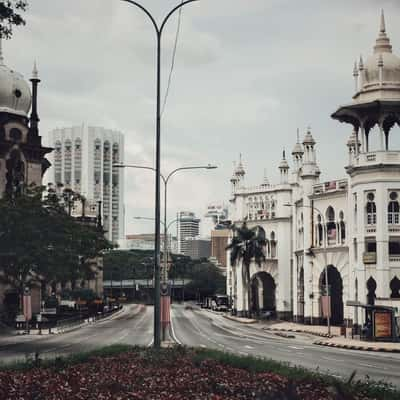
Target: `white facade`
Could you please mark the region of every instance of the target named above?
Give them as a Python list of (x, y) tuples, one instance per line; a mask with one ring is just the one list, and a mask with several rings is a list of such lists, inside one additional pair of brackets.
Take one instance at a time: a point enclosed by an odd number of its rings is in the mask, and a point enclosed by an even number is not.
[(124, 139), (122, 133), (100, 127), (83, 126), (55, 129), (49, 133), (50, 143), (54, 150), (51, 161), (52, 166), (46, 176), (46, 181), (56, 184), (60, 183), (85, 196), (89, 202), (102, 202), (102, 222), (108, 239), (115, 242), (119, 239), (124, 238), (124, 207), (123, 203), (124, 191), (123, 169), (113, 167), (113, 163), (123, 163), (124, 153)]
[[(232, 189), (230, 217), (237, 227), (246, 220), (249, 227), (259, 226), (264, 229), (268, 242), (265, 247), (266, 261), (260, 266), (251, 264), (252, 309), (276, 310), (278, 316), (308, 323), (322, 323), (321, 297), (325, 292), (325, 267), (327, 267), (329, 288), (331, 296), (332, 323), (338, 325), (345, 322), (364, 323), (362, 310), (356, 315), (354, 308), (345, 306), (347, 300), (356, 300), (362, 303), (400, 306), (400, 149), (391, 149), (390, 136), (394, 125), (400, 125), (400, 59), (393, 54), (382, 15), (380, 31), (372, 56), (364, 63), (362, 59), (353, 72), (356, 92), (351, 103), (338, 109), (331, 117), (352, 125), (352, 132), (347, 143), (342, 145), (349, 155), (348, 165), (344, 166), (348, 177), (329, 182), (319, 183), (320, 171), (317, 164), (316, 143), (308, 129), (301, 144), (298, 139), (292, 152), (293, 162), (290, 175), (285, 153), (280, 166), (280, 184), (273, 186), (266, 181), (258, 187), (245, 187), (245, 171), (241, 161), (231, 177)], [(242, 280), (241, 263), (231, 266), (228, 253), (227, 293), (231, 295), (238, 313), (245, 313), (248, 309), (246, 283)], [(372, 149), (368, 141), (373, 133), (379, 136), (379, 149)]]
[(195, 214), (192, 212), (186, 211), (182, 211), (177, 213), (177, 228), (178, 250), (178, 254), (190, 255), (190, 251), (191, 245), (189, 241), (193, 239), (198, 237), (200, 233), (200, 219), (196, 218)]

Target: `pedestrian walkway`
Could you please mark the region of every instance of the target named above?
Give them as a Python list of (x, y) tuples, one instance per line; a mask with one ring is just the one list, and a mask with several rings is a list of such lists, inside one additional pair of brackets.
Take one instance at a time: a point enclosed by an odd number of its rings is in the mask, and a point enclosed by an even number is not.
[(400, 353), (400, 343), (388, 342), (378, 342), (364, 341), (343, 337), (336, 337), (327, 339), (314, 341), (314, 344), (338, 348), (367, 351), (384, 352)]
[(305, 333), (317, 336), (326, 337), (341, 336), (341, 327), (332, 326), (330, 330), (330, 336), (328, 333), (328, 329), (326, 325), (307, 325), (291, 322), (266, 322), (263, 329), (273, 331), (281, 331), (290, 332)]

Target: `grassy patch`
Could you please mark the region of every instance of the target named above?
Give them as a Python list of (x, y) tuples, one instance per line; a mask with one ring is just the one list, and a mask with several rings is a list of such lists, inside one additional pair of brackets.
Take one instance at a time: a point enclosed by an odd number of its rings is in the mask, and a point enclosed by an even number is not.
[[(119, 355), (126, 360), (130, 360), (131, 356), (125, 353), (131, 353), (134, 360), (144, 369), (161, 370), (167, 366), (179, 365), (185, 359), (190, 359), (193, 366), (198, 367), (210, 360), (225, 366), (247, 371), (251, 374), (270, 373), (286, 378), (288, 382), (288, 388), (292, 386), (301, 385), (329, 388), (332, 393), (336, 393), (338, 399), (355, 398), (370, 398), (382, 400), (400, 400), (400, 392), (387, 383), (373, 381), (368, 379), (358, 380), (354, 372), (347, 380), (341, 380), (319, 372), (268, 359), (246, 356), (242, 356), (210, 349), (192, 349), (180, 346), (169, 349), (156, 350), (152, 348), (148, 348), (118, 344), (86, 352), (78, 353), (63, 357), (43, 360), (39, 357), (30, 359), (26, 361), (0, 366), (0, 371), (14, 371), (18, 372), (39, 371), (39, 369), (50, 369), (57, 373), (65, 370), (74, 365), (90, 362), (96, 363), (105, 358), (111, 358), (104, 363), (120, 363)], [(143, 379), (137, 376), (137, 380)]]
[(297, 366), (292, 366), (287, 363), (277, 361), (270, 359), (260, 358), (249, 356), (241, 356), (229, 353), (211, 349), (196, 349), (194, 355), (195, 364), (208, 359), (215, 360), (225, 365), (246, 370), (253, 373), (270, 372), (283, 376), (294, 382), (309, 382), (314, 383), (318, 382), (328, 387), (332, 387), (340, 395), (344, 396), (348, 395), (361, 394), (372, 398), (386, 400), (400, 400), (400, 392), (394, 386), (382, 381), (375, 381), (368, 378), (356, 380), (356, 370), (347, 380), (343, 380), (318, 372), (314, 372), (305, 368)]
[(87, 362), (90, 359), (94, 357), (109, 357), (140, 348), (122, 344), (115, 344), (90, 351), (72, 354), (67, 356), (45, 359), (41, 359), (39, 353), (30, 355), (25, 361), (17, 361), (12, 363), (2, 364), (0, 366), (0, 371), (26, 371), (36, 367), (49, 368), (54, 368), (58, 369), (67, 367), (71, 365)]

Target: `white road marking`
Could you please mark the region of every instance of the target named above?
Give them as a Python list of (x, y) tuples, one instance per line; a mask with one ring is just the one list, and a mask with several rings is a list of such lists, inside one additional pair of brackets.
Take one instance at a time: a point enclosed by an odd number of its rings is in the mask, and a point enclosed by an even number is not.
[(179, 345), (183, 345), (182, 344), (177, 337), (175, 333), (173, 321), (173, 315), (174, 313), (172, 309), (171, 310), (171, 319), (170, 323), (171, 329), (172, 337)]
[(344, 362), (344, 360), (342, 359), (337, 359), (330, 357), (326, 357), (322, 356), (321, 358), (326, 360), (331, 361)]
[(247, 345), (245, 345), (245, 348), (250, 349), (254, 349), (254, 347)]
[(379, 366), (371, 364), (363, 363), (358, 363), (358, 365), (368, 367), (375, 368), (379, 368)]
[(304, 350), (304, 347), (290, 346), (288, 346), (288, 348), (298, 350)]

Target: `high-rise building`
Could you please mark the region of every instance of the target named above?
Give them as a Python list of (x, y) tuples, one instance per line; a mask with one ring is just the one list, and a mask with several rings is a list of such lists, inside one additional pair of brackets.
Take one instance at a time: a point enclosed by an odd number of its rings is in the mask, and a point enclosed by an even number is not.
[(124, 154), (124, 138), (122, 133), (105, 128), (81, 125), (67, 128), (58, 128), (50, 132), (50, 144), (55, 150), (52, 155), (52, 165), (47, 176), (46, 180), (57, 185), (61, 184), (83, 195), (90, 202), (102, 202), (102, 223), (108, 239), (114, 241), (124, 238), (124, 208), (123, 204), (124, 188), (123, 169), (113, 167), (113, 163), (122, 163)]
[(228, 213), (228, 209), (226, 205), (220, 204), (211, 204), (207, 206), (207, 210), (202, 221), (202, 225), (201, 227), (202, 233), (202, 237), (211, 238), (211, 231), (221, 224), (223, 224), (227, 219)]
[(227, 265), (227, 248), (231, 234), (231, 229), (225, 229), (221, 228), (219, 229), (214, 229), (211, 233), (211, 256), (216, 259), (218, 263), (221, 267), (225, 269)]
[(200, 219), (196, 218), (195, 213), (187, 211), (182, 211), (177, 213), (177, 227), (178, 249), (178, 253), (186, 255), (189, 255), (191, 246), (190, 240), (199, 236), (200, 231), (199, 230)]

